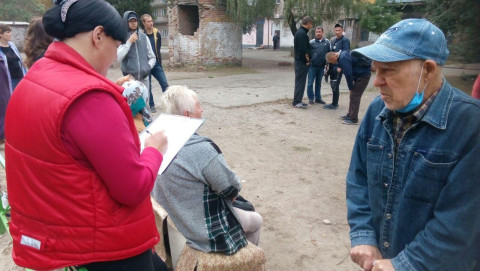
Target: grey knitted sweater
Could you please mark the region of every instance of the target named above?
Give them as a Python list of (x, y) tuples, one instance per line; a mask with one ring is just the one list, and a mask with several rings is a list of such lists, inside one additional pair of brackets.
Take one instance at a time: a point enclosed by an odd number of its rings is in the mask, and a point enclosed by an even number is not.
[(237, 196), (241, 188), (240, 179), (228, 166), (219, 148), (210, 139), (194, 134), (162, 174), (158, 176), (151, 195), (166, 211), (178, 229), (185, 237), (189, 245), (196, 249), (206, 252), (214, 251), (226, 254), (233, 254), (247, 244), (243, 230), (232, 210), (232, 199)]

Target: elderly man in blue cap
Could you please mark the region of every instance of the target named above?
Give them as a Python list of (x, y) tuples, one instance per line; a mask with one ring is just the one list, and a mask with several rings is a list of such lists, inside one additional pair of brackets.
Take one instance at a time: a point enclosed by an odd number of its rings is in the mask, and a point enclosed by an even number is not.
[(358, 131), (347, 177), (347, 202), (351, 244), (350, 254), (353, 261), (365, 270), (406, 270), (457, 270), (480, 271), (480, 166), (478, 160), (480, 156), (480, 103), (450, 85), (442, 75), (442, 68), (449, 54), (445, 37), (441, 30), (426, 20), (420, 19), (408, 19), (399, 22), (383, 33), (373, 45), (354, 50), (352, 54), (360, 54), (372, 59), (377, 72), (374, 84), (380, 91), (380, 95), (370, 105)]

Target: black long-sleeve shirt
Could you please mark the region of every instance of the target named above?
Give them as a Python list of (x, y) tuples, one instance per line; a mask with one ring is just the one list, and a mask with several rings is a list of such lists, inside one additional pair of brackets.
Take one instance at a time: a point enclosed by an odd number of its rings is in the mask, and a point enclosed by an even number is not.
[(300, 61), (307, 62), (305, 55), (308, 54), (310, 60), (311, 56), (311, 48), (308, 35), (307, 36), (308, 31), (305, 27), (301, 26), (297, 31), (294, 37), (294, 49), (295, 59), (296, 61)]

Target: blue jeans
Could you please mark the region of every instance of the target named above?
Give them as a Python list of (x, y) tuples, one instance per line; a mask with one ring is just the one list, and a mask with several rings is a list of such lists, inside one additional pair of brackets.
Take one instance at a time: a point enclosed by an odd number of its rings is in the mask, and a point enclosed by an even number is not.
[[(307, 93), (308, 99), (311, 100), (321, 100), (321, 92), (320, 92), (323, 74), (324, 74), (324, 69), (325, 68), (321, 67), (310, 66), (308, 74)], [(313, 86), (315, 80), (315, 91), (313, 94)]]
[(165, 92), (169, 86), (164, 72), (163, 68), (158, 61), (157, 61), (153, 68), (151, 70), (149, 74), (149, 105), (150, 107), (154, 106), (154, 102), (152, 93), (151, 88), (152, 90), (152, 84), (151, 79), (152, 75), (156, 78), (159, 83), (161, 87), (163, 92)]

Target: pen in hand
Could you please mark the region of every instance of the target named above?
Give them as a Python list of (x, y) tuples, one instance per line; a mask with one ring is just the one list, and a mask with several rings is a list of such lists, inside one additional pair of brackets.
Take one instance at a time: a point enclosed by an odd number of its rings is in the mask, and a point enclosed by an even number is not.
[(165, 130), (156, 131), (154, 134), (148, 130), (145, 130), (146, 133), (150, 134), (150, 136), (145, 137), (145, 141), (144, 146), (145, 148), (149, 147), (153, 147), (157, 149), (163, 156), (167, 150), (168, 146), (168, 140), (165, 134)]

